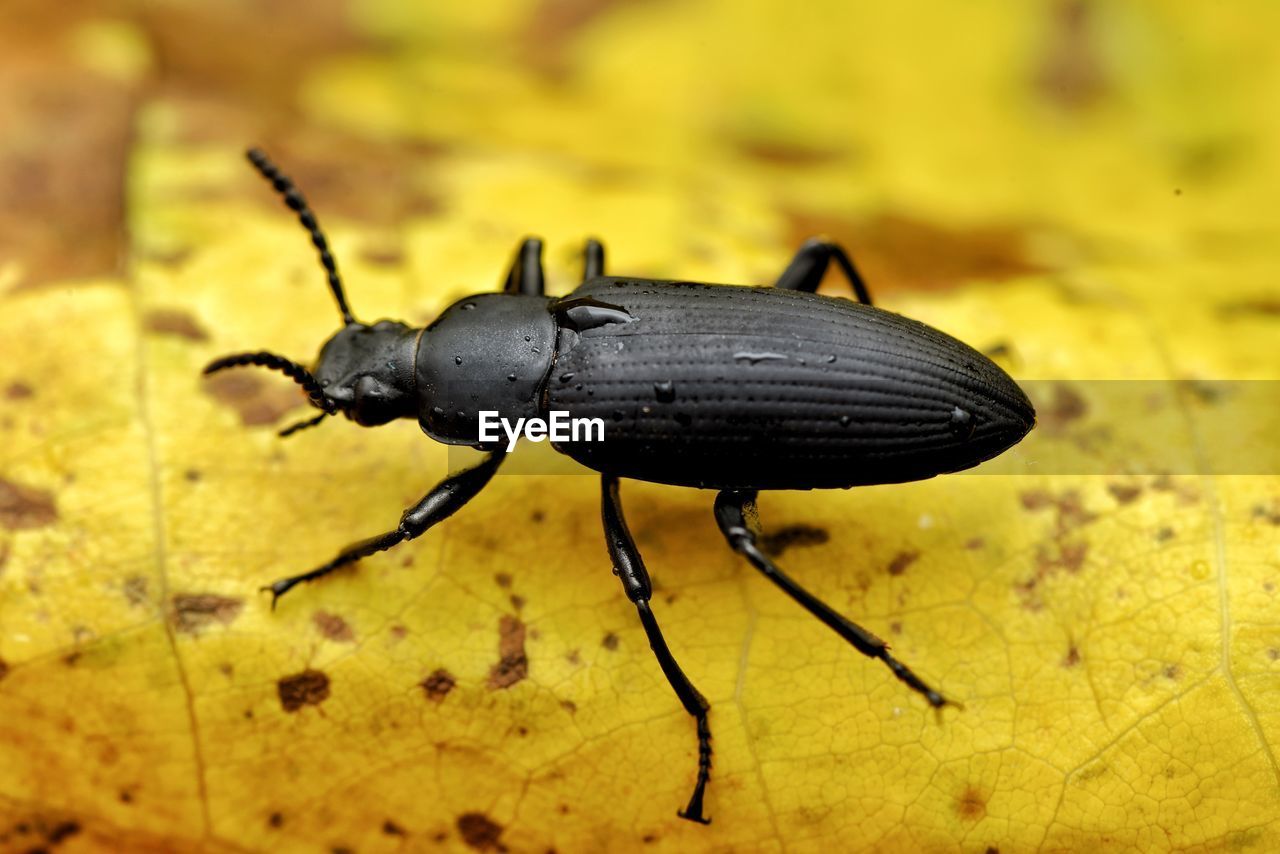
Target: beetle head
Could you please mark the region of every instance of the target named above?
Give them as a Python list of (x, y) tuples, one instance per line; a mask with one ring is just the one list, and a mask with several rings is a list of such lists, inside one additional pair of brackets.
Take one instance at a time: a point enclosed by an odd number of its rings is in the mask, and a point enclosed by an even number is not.
[(414, 362), (418, 331), (396, 321), (383, 320), (371, 325), (353, 323), (340, 330), (325, 343), (321, 350), (315, 376), (327, 400), (347, 417), (363, 426), (375, 426), (416, 413)]
[(331, 290), (345, 324), (321, 349), (315, 373), (284, 357), (266, 351), (228, 355), (211, 362), (204, 370), (205, 375), (237, 366), (258, 366), (283, 372), (303, 388), (311, 404), (322, 411), (320, 415), (280, 431), (283, 437), (319, 423), (326, 417), (340, 412), (362, 426), (376, 426), (414, 412), (414, 352), (418, 333), (400, 322), (385, 320), (369, 325), (356, 321), (348, 305), (343, 286), (326, 238), (305, 200), (293, 184), (259, 149), (251, 149), (247, 154), (249, 161), (280, 195), (288, 207), (295, 212), (317, 250)]

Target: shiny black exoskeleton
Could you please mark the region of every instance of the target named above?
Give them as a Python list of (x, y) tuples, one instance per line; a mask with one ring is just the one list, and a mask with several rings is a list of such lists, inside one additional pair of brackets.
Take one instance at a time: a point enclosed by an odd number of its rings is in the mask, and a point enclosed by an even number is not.
[[(728, 544), (806, 609), (866, 655), (878, 659), (936, 708), (949, 702), (890, 654), (883, 641), (830, 608), (783, 573), (759, 548), (755, 501), (758, 490), (830, 488), (917, 480), (972, 467), (1017, 443), (1035, 424), (1032, 404), (1008, 375), (976, 350), (924, 324), (874, 307), (857, 269), (840, 246), (819, 239), (806, 242), (772, 288), (606, 277), (601, 243), (586, 242), (583, 285), (563, 299), (544, 295), (541, 240), (523, 241), (501, 291), (461, 299), (423, 330), (390, 319), (364, 325), (353, 317), (326, 240), (300, 192), (262, 153), (253, 149), (248, 158), (298, 215), (317, 249), (345, 325), (324, 344), (314, 371), (267, 351), (229, 355), (209, 364), (206, 373), (246, 364), (281, 370), (301, 385), (320, 415), (281, 431), (285, 436), (340, 413), (364, 427), (415, 417), (430, 438), (488, 451), (482, 463), (444, 479), (404, 515), (396, 529), (353, 545), (311, 572), (281, 579), (270, 586), (274, 601), (293, 587), (421, 534), (462, 507), (486, 485), (506, 456), (505, 443), (481, 442), (478, 413), (487, 409), (509, 420), (547, 417), (552, 410), (605, 421), (604, 441), (555, 444), (556, 449), (602, 474), (602, 521), (613, 566), (635, 608), (664, 673), (688, 713), (696, 719), (699, 759), (693, 795), (681, 816), (705, 824), (703, 801), (711, 765), (709, 705), (675, 662), (650, 607), (652, 584), (622, 514), (618, 480), (623, 477), (718, 491), (713, 513)], [(838, 264), (859, 301), (815, 294), (830, 263)]]

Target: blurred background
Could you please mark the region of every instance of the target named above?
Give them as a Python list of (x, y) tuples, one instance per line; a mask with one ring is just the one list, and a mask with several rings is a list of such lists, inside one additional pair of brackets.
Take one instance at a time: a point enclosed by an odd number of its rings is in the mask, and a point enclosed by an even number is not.
[[(1097, 476), (998, 476), (763, 499), (764, 521), (797, 577), (894, 645), (901, 657), (967, 707), (938, 721), (878, 666), (845, 649), (718, 545), (707, 494), (628, 483), (630, 521), (662, 591), (659, 615), (677, 656), (714, 705), (716, 764), (705, 829), (675, 818), (691, 780), (693, 739), (607, 566), (590, 478), (504, 478), (443, 530), (287, 599), (274, 615), (253, 591), (393, 522), (447, 468), (447, 455), (407, 423), (369, 432), (336, 423), (281, 445), (271, 432), (300, 407), (296, 387), (265, 374), (200, 382), (199, 367), (220, 352), (267, 347), (306, 362), (337, 320), (303, 233), (242, 160), (245, 147), (260, 144), (297, 180), (330, 233), (356, 314), (425, 323), (459, 295), (495, 288), (520, 237), (544, 236), (552, 293), (575, 287), (583, 238), (601, 235), (616, 273), (740, 283), (772, 282), (803, 238), (822, 232), (850, 246), (879, 304), (938, 326), (987, 352), (1019, 380), (1274, 380), (1278, 372), (1280, 183), (1280, 6), (1259, 0), (1222, 6), (1076, 0), (795, 4), (733, 0), (528, 0), (435, 4), (396, 0), (4, 1), (0, 24), (0, 795), (0, 847), (9, 850), (794, 850), (1275, 849), (1280, 842), (1280, 634), (1275, 629), (1280, 479), (1187, 471), (1159, 476), (1127, 470), (1114, 453)], [(1144, 418), (1061, 384), (1041, 409), (1040, 431), (1087, 453), (1144, 438)], [(1208, 392), (1169, 411), (1194, 447), (1216, 398)], [(1246, 446), (1274, 455), (1274, 438), (1243, 425)]]

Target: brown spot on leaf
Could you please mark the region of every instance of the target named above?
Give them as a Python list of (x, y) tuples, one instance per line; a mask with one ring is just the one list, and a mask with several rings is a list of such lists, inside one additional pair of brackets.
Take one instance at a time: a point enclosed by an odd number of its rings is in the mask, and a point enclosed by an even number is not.
[(456, 685), (456, 678), (444, 668), (438, 668), (425, 678), (420, 684), (427, 699), (436, 703), (442, 702)]
[(1160, 543), (1166, 542), (1172, 539), (1176, 536), (1176, 532), (1172, 527), (1166, 526), (1161, 526), (1155, 533), (1155, 540)]
[(899, 576), (910, 566), (916, 562), (920, 556), (920, 552), (916, 551), (901, 551), (891, 560), (887, 568), (887, 572), (892, 576)]
[(524, 646), (527, 627), (517, 617), (510, 615), (503, 615), (499, 624), (499, 661), (490, 670), (488, 684), (491, 690), (495, 690), (508, 688), (525, 678), (528, 674), (528, 661)]
[(46, 840), (52, 845), (56, 846), (67, 839), (80, 833), (82, 829), (80, 824), (76, 821), (72, 820), (65, 820), (57, 822), (47, 829), (45, 836)]
[(829, 534), (824, 528), (803, 524), (796, 524), (783, 527), (775, 531), (763, 534), (759, 538), (760, 549), (769, 556), (778, 557), (791, 548), (815, 546), (828, 542)]
[(1050, 103), (1067, 110), (1081, 110), (1095, 103), (1106, 91), (1108, 82), (1095, 41), (1094, 28), (1092, 24), (1093, 4), (1088, 0), (1057, 0), (1052, 5), (1049, 38), (1042, 62), (1035, 75), (1035, 86)]
[(981, 537), (973, 537), (966, 541), (963, 545), (965, 549), (970, 551), (979, 550), (985, 547), (985, 539)]
[(6, 398), (14, 401), (28, 399), (34, 396), (34, 390), (32, 386), (25, 382), (18, 380), (10, 383), (5, 389), (4, 393)]
[(1088, 403), (1073, 387), (1063, 382), (1053, 384), (1053, 395), (1049, 402), (1037, 407), (1037, 419), (1042, 431), (1050, 435), (1062, 435), (1071, 423), (1084, 417), (1088, 410)]
[(1117, 502), (1122, 505), (1131, 503), (1137, 499), (1142, 493), (1142, 486), (1135, 484), (1130, 484), (1118, 482), (1112, 482), (1107, 485), (1108, 491)]
[(123, 594), (130, 605), (136, 606), (144, 604), (147, 600), (148, 584), (147, 579), (142, 576), (131, 576), (125, 580), (122, 586)]
[(602, 638), (602, 646), (606, 649), (612, 651), (616, 650), (619, 645), (619, 638), (615, 633), (609, 632)]
[(566, 699), (561, 701), (560, 702), (561, 707), (566, 710), (570, 714), (576, 714), (577, 706), (574, 701)]
[(849, 153), (833, 149), (808, 146), (793, 140), (771, 139), (752, 137), (743, 137), (733, 141), (736, 148), (747, 157), (767, 164), (791, 167), (809, 167), (827, 164), (841, 159)]
[(348, 623), (341, 616), (320, 610), (314, 613), (312, 619), (314, 624), (324, 637), (336, 642), (353, 642), (355, 638), (354, 634)]
[(958, 797), (955, 804), (955, 810), (963, 818), (970, 821), (978, 821), (986, 815), (986, 799), (974, 786), (969, 786)]
[(58, 514), (52, 494), (45, 490), (17, 483), (0, 478), (0, 526), (12, 530), (30, 529), (49, 525), (57, 520)]
[(286, 414), (306, 404), (306, 398), (300, 387), (286, 380), (267, 379), (263, 376), (265, 372), (249, 368), (241, 368), (222, 372), (205, 378), (204, 390), (219, 402), (232, 408), (238, 413), (244, 426), (258, 426), (275, 424)]
[(555, 82), (563, 81), (569, 73), (568, 50), (579, 33), (615, 5), (622, 5), (622, 0), (543, 0), (528, 15), (524, 29), (519, 38), (520, 55), (524, 62), (536, 72)]
[(494, 577), (495, 583), (501, 588), (505, 589), (510, 588), (512, 581), (511, 575), (506, 573), (497, 573)]
[(1069, 648), (1067, 653), (1064, 657), (1061, 665), (1065, 668), (1072, 668), (1079, 664), (1081, 657), (1079, 649), (1073, 644)]
[(280, 828), (284, 823), (284, 817), (282, 813), (278, 811), (271, 813), (268, 817), (268, 825), (273, 828)]
[(864, 220), (844, 219), (827, 215), (793, 211), (788, 214), (790, 243), (797, 246), (804, 240), (815, 235), (824, 235), (850, 248), (865, 279), (876, 283), (876, 293), (910, 290), (947, 290), (972, 280), (998, 281), (1043, 271), (1045, 267), (1028, 256), (1029, 235), (1024, 229), (1008, 225), (946, 226), (890, 212)]
[(277, 684), (278, 697), (285, 712), (295, 712), (307, 705), (318, 705), (329, 697), (330, 689), (330, 680), (324, 672), (312, 669), (308, 669), (296, 674), (281, 678)]
[(10, 667), (4, 659), (0, 658), (0, 680), (3, 680), (7, 676), (10, 671)]
[(1168, 664), (1163, 670), (1163, 675), (1168, 679), (1176, 681), (1181, 677), (1181, 669), (1179, 665), (1175, 664)]
[(500, 838), (504, 830), (502, 826), (494, 822), (483, 813), (469, 812), (458, 817), (456, 825), (463, 840), (469, 847), (479, 851), (507, 851), (506, 847), (501, 843)]
[(1233, 318), (1241, 316), (1250, 316), (1271, 317), (1280, 316), (1280, 298), (1261, 296), (1254, 299), (1247, 299), (1223, 303), (1218, 306), (1218, 313), (1225, 318)]
[(403, 250), (397, 246), (377, 244), (362, 247), (360, 251), (360, 258), (371, 265), (383, 267), (393, 267), (402, 264), (405, 258)]
[(1196, 504), (1200, 499), (1200, 495), (1197, 489), (1183, 480), (1177, 480), (1168, 474), (1162, 474), (1155, 477), (1151, 484), (1151, 488), (1161, 492), (1172, 493), (1180, 505), (1188, 506)]
[(236, 619), (243, 607), (243, 600), (239, 598), (222, 596), (215, 594), (185, 594), (175, 594), (172, 598), (171, 623), (177, 631), (194, 634), (214, 623), (228, 624)]
[(1269, 505), (1261, 503), (1254, 506), (1251, 510), (1251, 518), (1256, 521), (1262, 522), (1274, 526), (1280, 526), (1280, 500), (1272, 500)]
[(387, 819), (383, 822), (382, 831), (385, 835), (394, 836), (405, 836), (407, 831), (391, 819)]
[(208, 333), (191, 314), (179, 309), (152, 309), (145, 314), (144, 327), (150, 332), (178, 337), (193, 341), (201, 342), (209, 339)]
[(1024, 509), (1032, 511), (1038, 510), (1049, 506), (1054, 503), (1052, 495), (1044, 490), (1032, 490), (1024, 492), (1019, 495), (1019, 499), (1021, 504)]

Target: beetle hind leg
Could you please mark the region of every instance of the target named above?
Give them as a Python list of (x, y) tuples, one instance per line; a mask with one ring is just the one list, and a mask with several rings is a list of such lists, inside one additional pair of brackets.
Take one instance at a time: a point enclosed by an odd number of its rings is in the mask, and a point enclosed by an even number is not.
[(923, 696), (935, 708), (956, 704), (925, 683), (909, 668), (894, 657), (883, 640), (844, 617), (782, 572), (757, 546), (758, 520), (755, 500), (757, 493), (753, 490), (725, 490), (718, 494), (715, 504), (716, 520), (729, 545), (789, 596), (866, 656), (883, 661), (899, 680)]
[(607, 474), (602, 476), (602, 516), (606, 539), (615, 571), (622, 582), (627, 595), (636, 608), (652, 649), (666, 678), (689, 715), (695, 718), (698, 744), (698, 769), (694, 790), (685, 809), (677, 814), (682, 818), (707, 825), (711, 821), (703, 815), (705, 790), (709, 781), (711, 766), (711, 734), (708, 719), (710, 705), (683, 672), (670, 650), (649, 605), (652, 589), (650, 578), (622, 514), (617, 477)]
[(804, 243), (775, 284), (776, 288), (812, 293), (816, 292), (831, 262), (835, 261), (850, 283), (859, 302), (871, 306), (872, 301), (864, 281), (845, 249), (836, 243), (818, 238), (812, 238)]

